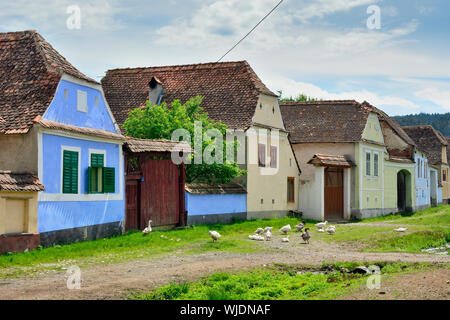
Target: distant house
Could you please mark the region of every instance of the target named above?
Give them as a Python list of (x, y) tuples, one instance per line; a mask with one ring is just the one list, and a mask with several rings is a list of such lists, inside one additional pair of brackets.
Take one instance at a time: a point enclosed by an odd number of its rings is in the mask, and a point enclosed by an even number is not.
[[(124, 123), (131, 109), (145, 106), (147, 100), (157, 103), (165, 102), (170, 103), (177, 98), (183, 103), (197, 95), (204, 97), (202, 106), (212, 120), (224, 122), (231, 129), (239, 130), (246, 133), (245, 156), (242, 166), (248, 173), (245, 177), (234, 182), (242, 185), (247, 190), (246, 203), (246, 218), (265, 218), (283, 216), (298, 206), (298, 184), (300, 172), (283, 123), (278, 102), (278, 96), (269, 90), (245, 61), (237, 62), (212, 63), (189, 65), (109, 70), (101, 81), (109, 104), (120, 125)], [(274, 139), (278, 132), (280, 139)]]
[(450, 189), (449, 166), (448, 154), (447, 154), (449, 142), (447, 138), (442, 135), (439, 131), (435, 130), (432, 126), (426, 125), (422, 125), (418, 126), (408, 126), (403, 128), (412, 139), (414, 140), (421, 150), (427, 151), (429, 164), (438, 170), (438, 182), (442, 189), (442, 199), (437, 200), (439, 203), (443, 202), (449, 205), (450, 201)]
[(280, 104), (286, 128), (290, 134), (290, 139), (302, 170), (299, 194), (299, 210), (304, 212), (305, 217), (318, 220), (338, 220), (356, 218), (361, 219), (406, 210), (415, 210), (414, 183), (414, 156), (415, 144), (399, 126), (383, 112), (366, 102), (361, 104), (352, 100), (340, 101), (292, 102)]
[(38, 232), (37, 218), (38, 192), (43, 191), (44, 187), (35, 175), (28, 173), (15, 173), (7, 171), (0, 171), (0, 254), (7, 252), (20, 252), (37, 248), (40, 243), (40, 236)]
[(124, 216), (124, 190), (122, 146), (124, 139), (104, 98), (101, 85), (83, 74), (74, 67), (35, 31), (0, 33), (0, 144), (2, 148), (0, 155), (0, 170), (15, 172), (29, 172), (38, 178), (45, 188), (38, 196), (37, 217), (37, 228), (43, 245), (92, 239), (121, 233)]

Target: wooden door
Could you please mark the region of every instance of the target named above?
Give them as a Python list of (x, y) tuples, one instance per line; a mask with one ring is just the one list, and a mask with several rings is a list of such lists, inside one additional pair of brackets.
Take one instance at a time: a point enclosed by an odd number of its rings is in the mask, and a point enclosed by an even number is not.
[(144, 181), (141, 184), (141, 218), (140, 225), (145, 228), (149, 220), (153, 221), (152, 225), (157, 226), (172, 225), (179, 224), (180, 220), (180, 189), (179, 185), (180, 177), (180, 170), (178, 166), (173, 163), (171, 159), (148, 159), (142, 166), (142, 173)]
[(406, 210), (406, 178), (404, 173), (400, 171), (397, 175), (397, 193), (398, 209), (401, 213), (402, 212)]
[(324, 197), (325, 211), (325, 220), (336, 220), (343, 219), (344, 209), (343, 199), (344, 197), (344, 190), (343, 185), (344, 179), (343, 177), (344, 173), (343, 169), (339, 168), (325, 168), (325, 193)]
[(126, 231), (133, 230), (141, 230), (140, 220), (139, 201), (139, 180), (126, 180), (126, 220), (125, 227)]

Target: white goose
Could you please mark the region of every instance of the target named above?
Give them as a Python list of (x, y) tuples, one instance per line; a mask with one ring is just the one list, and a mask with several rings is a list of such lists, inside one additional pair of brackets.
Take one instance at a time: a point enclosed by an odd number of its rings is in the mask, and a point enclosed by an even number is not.
[(265, 240), (267, 241), (271, 241), (272, 239), (272, 234), (270, 230), (268, 230), (265, 234)]
[(285, 243), (289, 243), (289, 239), (287, 235), (285, 238), (282, 238), (282, 242)]
[(260, 228), (258, 228), (255, 232), (255, 234), (259, 235), (263, 233), (264, 233), (264, 229)]
[(221, 236), (217, 231), (209, 231), (209, 233), (211, 237), (213, 240), (213, 242), (217, 241)]
[(316, 224), (315, 226), (319, 229), (323, 229), (327, 224), (328, 223), (326, 220), (325, 222), (321, 222)]
[(264, 229), (264, 233), (268, 233), (266, 232), (270, 231), (270, 233), (273, 229), (273, 227), (267, 227)]
[(331, 235), (335, 234), (336, 231), (336, 227), (334, 226), (330, 226), (325, 230)]
[(148, 225), (142, 232), (147, 235), (148, 234), (152, 232), (152, 228), (151, 226), (152, 220), (149, 220)]
[(249, 235), (249, 239), (251, 240), (260, 241), (264, 241), (265, 239), (264, 237), (257, 235)]
[(289, 225), (285, 225), (287, 226), (283, 226), (280, 230), (282, 233), (286, 235), (287, 233), (291, 231), (291, 226)]

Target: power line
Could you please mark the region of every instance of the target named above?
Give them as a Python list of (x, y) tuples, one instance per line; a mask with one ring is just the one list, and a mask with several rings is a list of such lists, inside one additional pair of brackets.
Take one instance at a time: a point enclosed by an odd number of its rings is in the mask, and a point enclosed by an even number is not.
[(216, 62), (219, 62), (233, 50), (244, 40), (263, 22), (267, 17), (271, 14), (281, 5), (284, 0), (281, 0), (273, 9), (256, 24), (244, 37), (240, 40), (229, 50)]

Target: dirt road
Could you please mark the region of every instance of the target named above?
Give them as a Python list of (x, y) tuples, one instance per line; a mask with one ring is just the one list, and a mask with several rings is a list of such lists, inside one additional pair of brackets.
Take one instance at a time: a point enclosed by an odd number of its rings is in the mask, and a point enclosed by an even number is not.
[(357, 261), (430, 262), (450, 263), (450, 256), (392, 253), (367, 253), (361, 252), (347, 244), (316, 242), (309, 245), (294, 242), (282, 244), (274, 238), (274, 242), (260, 243), (261, 246), (271, 246), (271, 251), (247, 254), (227, 253), (209, 253), (197, 255), (176, 255), (143, 259), (121, 263), (90, 266), (82, 269), (82, 282), (80, 290), (68, 290), (66, 283), (66, 271), (55, 272), (19, 279), (0, 280), (0, 299), (122, 299), (128, 295), (131, 290), (146, 290), (176, 281), (192, 281), (218, 271), (226, 271), (247, 270), (255, 267), (277, 263), (319, 265), (325, 262)]

